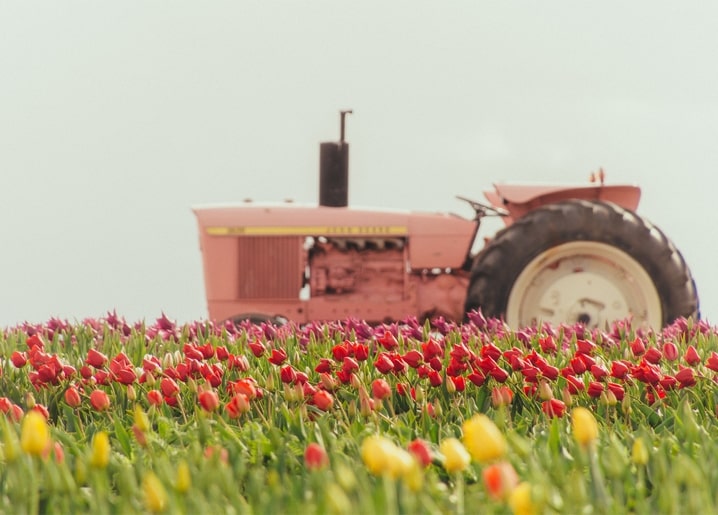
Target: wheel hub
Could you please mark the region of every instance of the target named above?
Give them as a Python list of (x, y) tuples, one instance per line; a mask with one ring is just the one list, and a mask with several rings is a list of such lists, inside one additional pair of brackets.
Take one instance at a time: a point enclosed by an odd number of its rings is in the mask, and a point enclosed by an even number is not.
[(542, 253), (532, 260), (519, 275), (512, 287), (507, 305), (506, 320), (511, 327), (527, 326), (543, 322), (554, 324), (566, 323), (571, 324), (580, 323), (590, 327), (606, 328), (616, 320), (631, 319), (635, 325), (661, 326), (662, 314), (659, 296), (652, 280), (638, 262), (621, 250), (603, 243), (584, 241), (576, 241), (557, 246)]

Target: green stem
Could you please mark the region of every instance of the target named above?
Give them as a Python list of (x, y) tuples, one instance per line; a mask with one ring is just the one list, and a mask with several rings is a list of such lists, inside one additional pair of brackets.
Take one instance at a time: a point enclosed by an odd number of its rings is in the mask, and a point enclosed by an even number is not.
[(463, 473), (458, 473), (456, 476), (455, 493), (457, 500), (457, 515), (464, 515), (465, 511), (464, 490), (464, 486), (465, 482)]

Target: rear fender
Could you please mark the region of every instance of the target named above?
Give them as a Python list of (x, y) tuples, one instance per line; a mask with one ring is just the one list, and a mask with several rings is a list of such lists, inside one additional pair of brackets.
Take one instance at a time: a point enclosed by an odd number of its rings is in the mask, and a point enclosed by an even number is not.
[(494, 184), (495, 191), (485, 191), (484, 195), (492, 205), (505, 209), (509, 212), (509, 216), (503, 218), (507, 226), (531, 211), (544, 205), (570, 199), (599, 200), (612, 202), (632, 211), (636, 210), (640, 201), (641, 191), (638, 186), (630, 185), (562, 186)]

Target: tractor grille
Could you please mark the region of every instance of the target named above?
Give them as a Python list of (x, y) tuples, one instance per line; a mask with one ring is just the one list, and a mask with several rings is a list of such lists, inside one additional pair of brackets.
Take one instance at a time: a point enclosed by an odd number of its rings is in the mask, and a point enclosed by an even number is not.
[(294, 236), (270, 237), (238, 237), (239, 293), (239, 299), (295, 299), (299, 297), (299, 293), (302, 286), (302, 273), (301, 269), (302, 259), (302, 239)]

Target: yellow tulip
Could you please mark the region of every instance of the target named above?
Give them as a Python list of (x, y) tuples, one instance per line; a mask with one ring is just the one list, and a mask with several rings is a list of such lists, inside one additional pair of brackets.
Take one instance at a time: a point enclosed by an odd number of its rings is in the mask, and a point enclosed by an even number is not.
[(510, 493), (508, 503), (514, 515), (535, 515), (538, 511), (532, 499), (531, 485), (527, 482), (522, 482)]
[(139, 404), (136, 404), (134, 410), (134, 424), (139, 430), (143, 432), (147, 432), (150, 428), (150, 424), (149, 419), (147, 415)]
[(148, 472), (144, 477), (142, 482), (142, 486), (146, 508), (153, 513), (163, 512), (167, 506), (167, 493), (160, 479), (152, 472)]
[(598, 437), (598, 426), (595, 418), (591, 411), (583, 407), (578, 407), (572, 410), (571, 415), (572, 429), (574, 438), (580, 445), (585, 447), (591, 445)]
[(179, 462), (177, 467), (176, 490), (181, 493), (186, 493), (191, 486), (191, 475), (188, 463), (184, 460)]
[(100, 468), (104, 468), (108, 465), (111, 451), (109, 438), (106, 432), (101, 431), (94, 434), (91, 443), (91, 449), (90, 464), (95, 467)]
[(462, 443), (456, 438), (448, 438), (441, 442), (439, 450), (444, 457), (444, 467), (449, 473), (460, 472), (467, 468), (471, 461), (471, 456)]
[(473, 459), (481, 463), (486, 463), (501, 458), (505, 455), (507, 446), (504, 436), (490, 418), (483, 414), (477, 414), (462, 424), (463, 435), (462, 439), (463, 443)]
[(648, 461), (649, 457), (648, 450), (642, 438), (640, 437), (635, 439), (632, 449), (632, 460), (635, 464), (640, 465), (646, 465)]
[(32, 410), (27, 413), (23, 419), (21, 430), (21, 437), (20, 444), (23, 451), (28, 454), (38, 456), (42, 454), (48, 447), (50, 443), (50, 434), (48, 425), (44, 416), (37, 411)]
[(395, 479), (406, 477), (405, 476), (412, 466), (414, 462), (414, 458), (408, 451), (401, 448), (392, 443), (392, 448), (389, 449), (386, 470), (386, 474)]
[(391, 441), (384, 437), (377, 435), (366, 437), (362, 444), (360, 452), (362, 459), (370, 472), (375, 475), (381, 475), (385, 473), (388, 466), (394, 445)]

